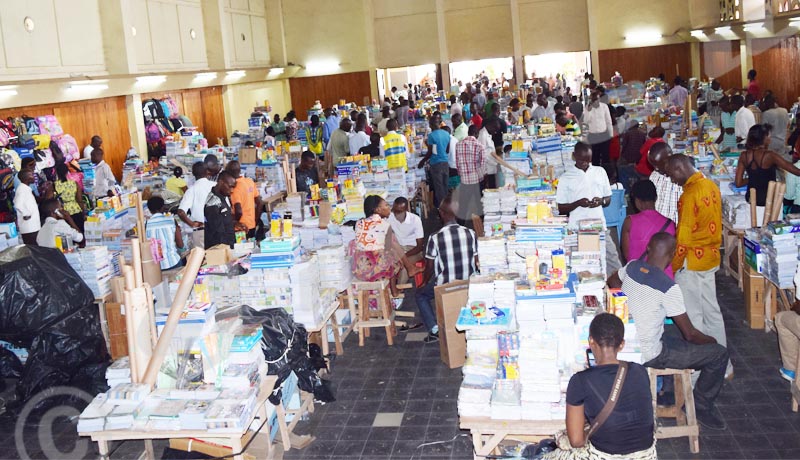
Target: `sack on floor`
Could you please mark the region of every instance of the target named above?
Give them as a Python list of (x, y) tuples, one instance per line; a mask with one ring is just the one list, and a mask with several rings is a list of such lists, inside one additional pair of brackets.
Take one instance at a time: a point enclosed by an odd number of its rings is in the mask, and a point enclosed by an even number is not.
[[(10, 408), (17, 411), (26, 401), (44, 391), (56, 387), (70, 387), (94, 395), (107, 389), (104, 374), (110, 360), (101, 329), (99, 315), (92, 292), (77, 273), (70, 266), (61, 252), (55, 249), (21, 245), (0, 252), (0, 298), (4, 299), (0, 306), (0, 339), (30, 351), (16, 389), (17, 400)], [(74, 399), (78, 393), (65, 394), (52, 391), (44, 394), (37, 407), (50, 406)]]

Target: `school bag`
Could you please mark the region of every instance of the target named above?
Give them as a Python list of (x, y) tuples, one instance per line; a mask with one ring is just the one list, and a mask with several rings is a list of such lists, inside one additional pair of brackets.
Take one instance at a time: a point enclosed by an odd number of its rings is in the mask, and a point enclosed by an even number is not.
[(155, 119), (164, 117), (163, 109), (159, 101), (155, 99), (150, 99), (143, 102), (143, 113), (146, 118)]
[(47, 134), (54, 137), (60, 136), (64, 134), (64, 132), (60, 124), (57, 119), (54, 115), (46, 115), (37, 117), (39, 128), (40, 134)]
[(163, 138), (161, 130), (156, 122), (151, 121), (146, 124), (146, 139), (148, 144), (157, 143)]
[(168, 118), (175, 118), (179, 116), (179, 112), (177, 103), (176, 102), (173, 98), (168, 96), (168, 97), (164, 98), (163, 101), (167, 106), (169, 109), (170, 117)]
[(65, 134), (56, 140), (56, 142), (58, 147), (61, 151), (63, 155), (66, 162), (70, 162), (74, 159), (79, 160), (81, 155), (79, 147), (77, 142), (74, 137), (68, 134)]
[(34, 118), (23, 115), (22, 120), (24, 121), (25, 129), (25, 134), (40, 134), (40, 129), (37, 120)]
[(162, 100), (163, 101), (159, 101), (159, 103), (162, 109), (162, 118), (170, 118), (171, 113), (169, 105), (164, 101)]

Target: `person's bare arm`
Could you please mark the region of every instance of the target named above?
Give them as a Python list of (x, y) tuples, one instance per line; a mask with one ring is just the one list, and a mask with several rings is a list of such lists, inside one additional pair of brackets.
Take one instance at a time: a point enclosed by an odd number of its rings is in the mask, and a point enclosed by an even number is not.
[(423, 238), (417, 238), (416, 241), (416, 246), (407, 252), (406, 255), (407, 257), (411, 257), (422, 252), (423, 252), (425, 239)]
[(574, 448), (579, 448), (584, 446), (586, 442), (584, 428), (585, 424), (584, 405), (574, 406), (567, 403), (566, 424), (567, 434), (570, 444)]
[[(795, 167), (792, 163), (787, 160), (780, 155), (773, 151), (767, 152), (772, 160), (772, 163), (776, 165), (780, 168), (796, 176), (800, 176), (800, 168)], [(738, 173), (738, 167), (737, 170)]]
[(203, 225), (202, 223), (191, 220), (184, 210), (179, 209), (177, 212), (178, 217), (185, 223), (191, 227), (196, 228), (202, 227)]
[(748, 179), (744, 178), (744, 174), (745, 164), (743, 156), (739, 160), (737, 166), (735, 177), (735, 183), (737, 187), (741, 187), (748, 184)]
[(81, 209), (83, 213), (87, 212), (86, 205), (84, 201), (82, 188), (78, 186), (77, 188), (76, 186), (76, 200)]
[(685, 313), (672, 317), (672, 319), (681, 332), (685, 340), (689, 342), (697, 345), (712, 344), (717, 343), (715, 339), (709, 336), (704, 334), (696, 329), (691, 322), (687, 314)]
[(591, 202), (588, 198), (583, 198), (571, 203), (558, 203), (559, 214), (564, 215), (568, 214), (574, 210), (579, 207), (591, 207)]
[(418, 169), (422, 168), (428, 161), (432, 155), (433, 145), (430, 141), (431, 140), (427, 140), (426, 143), (427, 147), (427, 151), (423, 158), (422, 158), (418, 164)]
[(629, 251), (630, 239), (631, 221), (630, 217), (626, 217), (623, 224), (622, 228), (620, 241), (621, 257), (621, 261), (623, 265), (627, 263), (630, 258)]
[(608, 277), (607, 282), (608, 287), (613, 288), (621, 288), (622, 286), (622, 282), (617, 271)]
[(176, 223), (175, 239), (176, 247), (182, 249), (184, 246), (183, 238), (182, 236), (182, 232), (180, 227), (181, 226)]
[(433, 259), (425, 258), (425, 267), (423, 275), (423, 279), (420, 287), (427, 285), (433, 275), (434, 271), (434, 263)]
[(242, 217), (243, 213), (241, 203), (235, 203), (234, 206), (234, 214), (233, 212), (234, 221), (238, 223)]

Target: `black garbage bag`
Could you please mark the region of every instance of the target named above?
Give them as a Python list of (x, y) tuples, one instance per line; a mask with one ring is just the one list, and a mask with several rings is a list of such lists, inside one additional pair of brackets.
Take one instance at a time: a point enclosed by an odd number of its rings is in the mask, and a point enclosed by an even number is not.
[[(317, 372), (318, 368), (310, 355), (306, 330), (301, 324), (295, 323), (291, 315), (282, 309), (273, 309), (258, 311), (248, 306), (242, 306), (239, 315), (244, 324), (261, 324), (263, 329), (262, 350), (268, 365), (268, 374), (279, 376), (274, 388), (278, 389), (293, 370), (298, 378), (298, 384), (301, 390), (312, 393), (316, 402), (327, 403), (336, 401), (329, 381), (321, 379)], [(269, 399), (274, 404), (279, 404), (281, 397), (281, 390), (273, 392)]]
[[(102, 332), (98, 308), (94, 304), (94, 297), (90, 289), (68, 263), (60, 250), (23, 245), (0, 251), (0, 339), (30, 350), (16, 389), (17, 403), (21, 404), (43, 390), (57, 386), (74, 387), (95, 395), (107, 389), (104, 377), (106, 367), (111, 363)], [(46, 404), (59, 403), (51, 398)]]
[(23, 369), (22, 363), (16, 355), (8, 349), (0, 347), (0, 379), (20, 379)]

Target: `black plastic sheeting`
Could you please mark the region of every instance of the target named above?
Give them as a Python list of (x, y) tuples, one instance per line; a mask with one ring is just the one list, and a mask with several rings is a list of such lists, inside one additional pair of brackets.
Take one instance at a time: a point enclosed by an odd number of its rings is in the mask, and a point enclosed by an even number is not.
[(93, 395), (106, 390), (105, 370), (111, 362), (102, 333), (99, 312), (90, 289), (68, 263), (61, 252), (55, 249), (21, 245), (0, 252), (0, 339), (29, 350), (29, 356), (23, 367), (5, 355), (0, 355), (0, 376), (4, 378), (19, 378), (16, 389), (17, 403), (21, 404), (45, 389), (56, 386), (76, 387)]
[(320, 348), (314, 345), (310, 348), (307, 339), (307, 332), (303, 325), (294, 322), (292, 316), (283, 309), (271, 309), (258, 311), (248, 306), (242, 306), (238, 313), (244, 324), (261, 324), (263, 329), (262, 350), (268, 365), (268, 375), (278, 375), (275, 390), (269, 398), (272, 403), (277, 405), (281, 399), (281, 385), (293, 370), (297, 376), (300, 389), (309, 393), (313, 393), (315, 402), (326, 403), (336, 401), (329, 381), (321, 379), (318, 374), (318, 370), (325, 367), (324, 360), (321, 354)]

